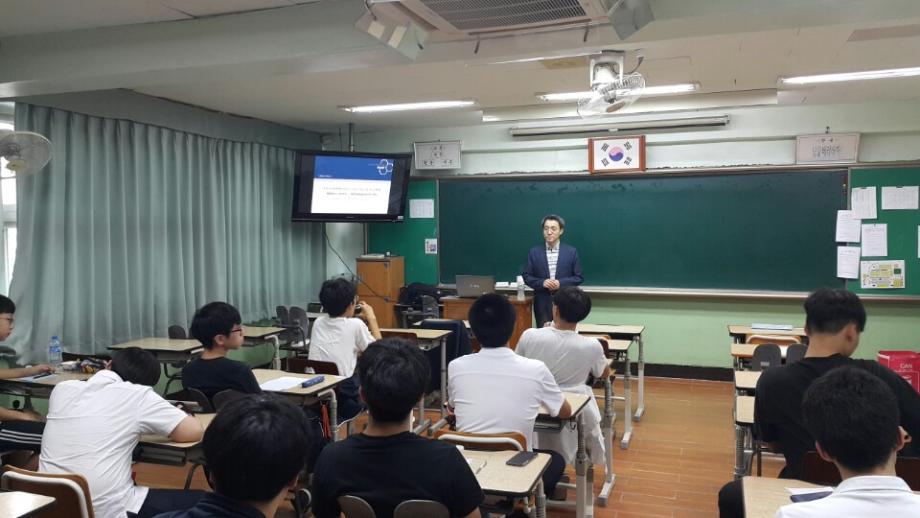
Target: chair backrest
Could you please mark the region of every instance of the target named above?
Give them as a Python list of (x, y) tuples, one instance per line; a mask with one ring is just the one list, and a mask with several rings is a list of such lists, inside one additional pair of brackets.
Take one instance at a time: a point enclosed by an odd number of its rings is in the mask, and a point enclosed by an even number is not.
[(394, 510), (393, 518), (450, 518), (450, 513), (447, 507), (442, 503), (430, 500), (410, 500), (400, 503)]
[(28, 492), (55, 498), (55, 505), (44, 511), (29, 516), (37, 518), (94, 518), (91, 496), (87, 482), (83, 476), (76, 474), (50, 474), (33, 472), (10, 466), (6, 466), (3, 473), (0, 477), (0, 487), (7, 490)]
[(411, 332), (407, 331), (381, 331), (381, 336), (384, 338), (399, 338), (407, 340), (412, 342), (416, 342), (417, 338), (415, 334)]
[(754, 351), (751, 361), (751, 368), (755, 371), (760, 371), (768, 368), (781, 366), (782, 362), (782, 356), (781, 351), (778, 345), (774, 343), (765, 343), (757, 346)]
[(286, 359), (284, 371), (288, 372), (297, 373), (311, 373), (329, 375), (339, 375), (337, 365), (333, 362), (313, 360), (297, 357), (290, 357)]
[[(817, 484), (835, 486), (839, 484), (842, 479), (838, 470), (834, 464), (823, 459), (814, 451), (808, 451), (804, 458), (802, 476), (803, 480)], [(905, 481), (913, 491), (920, 491), (920, 458), (912, 457), (897, 457), (895, 467), (896, 475)]]
[(321, 303), (308, 303), (307, 306), (307, 310), (308, 312), (317, 313), (322, 313), (323, 311), (323, 307)]
[(191, 400), (196, 402), (201, 408), (203, 413), (214, 413), (215, 411), (214, 406), (210, 399), (202, 392), (198, 389), (185, 387), (185, 390)]
[(436, 432), (434, 438), (440, 440), (474, 450), (499, 451), (527, 451), (526, 437), (519, 432), (512, 432), (493, 434), (482, 434), (476, 433), (455, 431), (442, 428)]
[(187, 335), (185, 330), (183, 326), (177, 325), (171, 325), (168, 329), (168, 338), (173, 339), (186, 339)]
[(423, 313), (437, 317), (439, 313), (438, 301), (434, 297), (427, 295), (422, 295), (421, 298), (422, 305), (422, 309)]
[(309, 336), (309, 319), (306, 311), (300, 307), (292, 306), (289, 311), (290, 323), (299, 326), (303, 333), (303, 338)]
[(786, 365), (802, 360), (804, 358), (807, 351), (807, 346), (800, 344), (796, 343), (788, 346), (786, 353)]
[(799, 337), (795, 336), (759, 334), (748, 334), (746, 337), (746, 343), (755, 344), (762, 344), (771, 343), (779, 345), (791, 345), (799, 342)]
[(214, 410), (219, 411), (226, 405), (246, 396), (246, 393), (232, 389), (225, 389), (215, 394), (212, 399)]
[(276, 306), (276, 317), (279, 323), (286, 325), (291, 323), (290, 320), (288, 308), (285, 306), (278, 305), (280, 306)]
[(367, 501), (359, 497), (350, 495), (339, 496), (337, 500), (342, 511), (346, 518), (376, 518), (376, 515), (373, 509)]
[(904, 480), (913, 491), (920, 491), (920, 458), (914, 457), (898, 457), (896, 460), (895, 470), (897, 475)]

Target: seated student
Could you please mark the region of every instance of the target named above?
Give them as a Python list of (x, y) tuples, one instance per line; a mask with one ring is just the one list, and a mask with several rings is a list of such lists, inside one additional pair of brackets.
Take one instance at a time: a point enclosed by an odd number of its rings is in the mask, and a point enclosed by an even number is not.
[(189, 333), (204, 346), (205, 351), (182, 369), (182, 382), (184, 387), (200, 390), (209, 399), (219, 392), (230, 389), (249, 394), (261, 392), (259, 385), (250, 367), (244, 363), (226, 358), (228, 351), (239, 349), (243, 344), (244, 340), (240, 314), (236, 308), (226, 302), (212, 302), (200, 308), (194, 315)]
[(341, 511), (336, 498), (345, 495), (353, 495), (364, 499), (373, 507), (377, 518), (391, 518), (398, 503), (413, 499), (435, 500), (442, 503), (449, 509), (451, 516), (479, 518), (478, 507), (484, 498), (479, 485), (467, 462), (455, 446), (416, 435), (410, 431), (412, 410), (422, 396), (429, 380), (430, 369), (426, 357), (416, 346), (402, 339), (392, 338), (375, 342), (357, 361), (361, 385), (360, 392), (369, 409), (368, 425), (364, 432), (326, 446), (318, 460), (313, 477), (313, 512), (317, 518), (338, 518)]
[(555, 488), (565, 468), (565, 459), (555, 451), (534, 449), (534, 424), (542, 405), (549, 409), (550, 415), (566, 418), (571, 416), (572, 410), (545, 363), (516, 355), (507, 345), (515, 325), (515, 310), (506, 297), (496, 294), (485, 294), (475, 301), (469, 312), (470, 325), (482, 348), (479, 353), (460, 357), (450, 364), (448, 387), (450, 408), (455, 413), (457, 430), (476, 433), (495, 433), (518, 432), (525, 436), (528, 449), (550, 454), (552, 459), (543, 476), (545, 494), (555, 497)]
[[(585, 411), (586, 444), (593, 462), (603, 465), (605, 448), (600, 427), (601, 415), (591, 387), (585, 384), (590, 375), (600, 379), (609, 376), (609, 368), (602, 347), (596, 339), (579, 335), (576, 331), (576, 324), (587, 317), (591, 309), (591, 300), (588, 294), (574, 286), (564, 286), (554, 293), (552, 310), (553, 324), (547, 327), (527, 329), (518, 341), (515, 352), (521, 356), (542, 361), (548, 367), (560, 389), (566, 392), (580, 393), (592, 396)], [(577, 449), (577, 435), (573, 429), (561, 431), (537, 432), (539, 447), (560, 452), (569, 464), (574, 462)]]
[(873, 516), (891, 518), (920, 517), (920, 496), (914, 494), (905, 481), (897, 477), (895, 471), (896, 453), (905, 446), (906, 434), (899, 425), (900, 419), (897, 399), (888, 385), (865, 370), (853, 367), (840, 367), (829, 372), (813, 382), (807, 390), (802, 401), (802, 413), (806, 429), (815, 440), (815, 447), (821, 458), (836, 465), (843, 480), (830, 496), (815, 501), (796, 503), (781, 507), (776, 514), (776, 518), (802, 518), (819, 517), (852, 518)]
[[(40, 450), (41, 440), (45, 425), (40, 415), (34, 412), (13, 410), (0, 407), (0, 451), (23, 451), (21, 455), (10, 455), (8, 461), (14, 465), (34, 470), (38, 464), (36, 455)], [(14, 328), (14, 321), (15, 305), (12, 300), (0, 294), (0, 342), (5, 341), (10, 335)], [(51, 366), (44, 364), (31, 367), (10, 369), (0, 369), (0, 379), (11, 379), (53, 371)]]
[[(811, 294), (804, 303), (806, 315), (805, 331), (809, 338), (809, 345), (804, 359), (788, 365), (766, 369), (757, 382), (754, 418), (761, 440), (770, 444), (770, 448), (782, 452), (787, 463), (780, 473), (780, 478), (802, 479), (802, 464), (805, 453), (814, 448), (814, 439), (805, 427), (801, 404), (806, 390), (818, 378), (832, 369), (843, 366), (853, 366), (863, 369), (881, 379), (895, 393), (900, 411), (901, 424), (912, 437), (920, 437), (920, 396), (901, 376), (871, 360), (860, 360), (849, 358), (856, 350), (867, 319), (864, 307), (857, 295), (843, 289), (821, 289)], [(720, 517), (744, 516), (740, 482), (736, 481), (725, 485), (719, 493)]]
[(215, 492), (206, 495), (193, 507), (184, 511), (162, 514), (156, 518), (204, 518), (208, 517), (245, 518), (272, 518), (290, 490), (294, 488), (305, 465), (310, 438), (306, 419), (301, 409), (280, 397), (266, 394), (245, 396), (218, 413), (205, 432), (202, 447), (207, 462), (206, 471), (208, 481)]
[(136, 348), (128, 348), (116, 352), (108, 367), (85, 381), (65, 381), (56, 385), (51, 394), (38, 471), (46, 473), (75, 473), (84, 476), (88, 482), (96, 518), (124, 518), (127, 512), (144, 518), (165, 512), (190, 508), (205, 494), (200, 491), (154, 489), (134, 485), (132, 478), (132, 454), (142, 434), (159, 434), (177, 442), (200, 441), (203, 431), (198, 421), (170, 404), (152, 389), (160, 378), (160, 366), (152, 353)]
[[(331, 362), (336, 364), (340, 376), (349, 377), (353, 376), (358, 355), (364, 351), (375, 339), (379, 340), (381, 336), (373, 308), (365, 302), (357, 301), (355, 284), (345, 279), (337, 278), (323, 282), (319, 296), (323, 307), (327, 314), (316, 319), (312, 327), (309, 355), (310, 360)], [(351, 379), (339, 385), (336, 389), (338, 400), (338, 414), (343, 419), (351, 418), (362, 409), (358, 395), (359, 380)], [(360, 316), (355, 318), (356, 308), (360, 308)]]

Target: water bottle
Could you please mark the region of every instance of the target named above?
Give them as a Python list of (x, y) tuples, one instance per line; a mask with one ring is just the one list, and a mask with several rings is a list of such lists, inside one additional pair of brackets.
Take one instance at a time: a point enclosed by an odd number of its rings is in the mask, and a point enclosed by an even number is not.
[(522, 276), (518, 276), (516, 280), (517, 282), (517, 301), (524, 301), (525, 299), (524, 282)]
[(53, 336), (48, 347), (48, 362), (55, 370), (59, 369), (62, 362), (62, 346), (58, 336)]

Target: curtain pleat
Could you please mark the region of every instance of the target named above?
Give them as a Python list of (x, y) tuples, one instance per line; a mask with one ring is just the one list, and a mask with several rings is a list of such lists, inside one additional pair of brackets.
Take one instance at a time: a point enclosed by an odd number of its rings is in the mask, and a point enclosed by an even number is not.
[(40, 106), (16, 104), (16, 129), (44, 134), (54, 145), (53, 159), (44, 171), (18, 180), (18, 251), (10, 292), (17, 305), (16, 328), (8, 344), (18, 349), (26, 361), (42, 360), (50, 336), (60, 336), (68, 352), (103, 352), (111, 344), (151, 336), (165, 336), (169, 324), (188, 325), (195, 308), (212, 300), (225, 300), (239, 307), (245, 321), (273, 315), (275, 305), (304, 304), (314, 298), (325, 272), (322, 236), (319, 224), (290, 222), (295, 153), (269, 145), (226, 141), (130, 121), (100, 118)]

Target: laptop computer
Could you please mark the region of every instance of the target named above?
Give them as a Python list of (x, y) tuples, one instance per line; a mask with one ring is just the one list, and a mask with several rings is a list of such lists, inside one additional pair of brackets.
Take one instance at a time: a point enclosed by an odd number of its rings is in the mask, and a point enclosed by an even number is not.
[(490, 293), (494, 292), (495, 284), (495, 280), (493, 276), (468, 275), (456, 275), (455, 279), (457, 292), (457, 296), (465, 298), (476, 298), (484, 294)]

